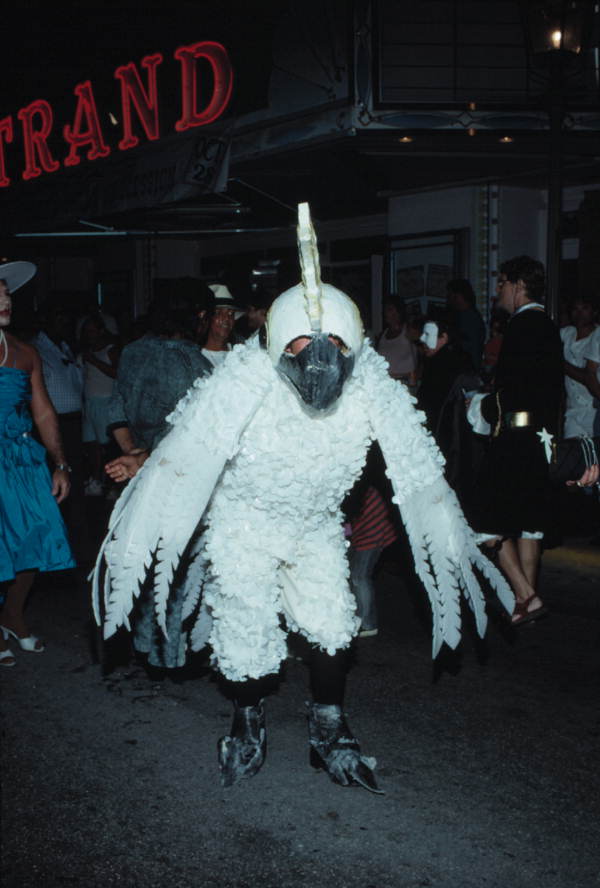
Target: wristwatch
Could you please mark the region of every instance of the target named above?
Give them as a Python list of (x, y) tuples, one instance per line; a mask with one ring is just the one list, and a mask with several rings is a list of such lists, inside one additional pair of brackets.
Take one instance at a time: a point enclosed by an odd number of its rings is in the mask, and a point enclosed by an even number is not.
[(56, 470), (65, 471), (69, 473), (73, 472), (71, 468), (68, 464), (64, 463), (59, 463), (61, 464), (56, 464), (55, 468)]

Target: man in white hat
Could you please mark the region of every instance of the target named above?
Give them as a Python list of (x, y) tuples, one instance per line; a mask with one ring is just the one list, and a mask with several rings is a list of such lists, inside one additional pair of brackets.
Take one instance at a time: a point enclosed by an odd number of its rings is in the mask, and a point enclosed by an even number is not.
[(299, 242), (303, 282), (277, 297), (268, 314), (266, 343), (256, 337), (230, 351), (219, 371), (196, 383), (169, 418), (173, 427), (117, 502), (95, 571), (94, 602), (99, 620), (102, 573), (104, 634), (107, 638), (126, 622), (144, 581), (152, 596), (159, 626), (165, 631), (171, 586), (201, 517), (206, 529), (198, 559), (190, 565), (183, 618), (192, 621), (191, 646), (197, 650), (209, 640), (213, 662), (227, 682), (235, 706), (231, 732), (218, 743), (221, 778), (225, 786), (254, 775), (263, 764), (267, 745), (263, 700), (286, 655), (287, 631), (301, 632), (311, 645), (310, 681), (313, 700), (308, 706), (310, 761), (341, 785), (358, 784), (376, 793), (375, 760), (363, 755), (342, 711), (348, 647), (359, 629), (355, 600), (349, 587), (341, 502), (362, 471), (370, 441), (378, 439), (411, 542), (417, 571), (431, 597), (435, 655), (444, 641), (454, 648), (460, 640), (460, 591), (467, 597), (481, 634), (486, 626), (485, 602), (471, 566), (475, 565), (490, 581), (510, 613), (514, 602), (506, 582), (478, 549), (454, 494), (443, 479), (443, 460), (404, 386), (389, 377), (385, 362), (365, 340), (359, 311), (347, 295), (321, 281), (316, 243), (306, 203), (299, 207)]
[(206, 337), (202, 347), (202, 353), (211, 363), (215, 367), (220, 366), (231, 349), (235, 340), (234, 333), (234, 323), (243, 313), (226, 285), (217, 283), (208, 286), (215, 296), (214, 311), (208, 322)]

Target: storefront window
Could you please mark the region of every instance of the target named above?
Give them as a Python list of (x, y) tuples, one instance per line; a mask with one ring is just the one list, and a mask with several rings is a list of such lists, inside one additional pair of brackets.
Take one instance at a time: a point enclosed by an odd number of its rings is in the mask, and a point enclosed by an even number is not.
[(404, 299), (410, 313), (424, 315), (437, 305), (445, 305), (446, 293), (446, 283), (452, 278), (465, 276), (466, 258), (467, 229), (408, 235), (393, 240), (391, 245), (389, 290)]

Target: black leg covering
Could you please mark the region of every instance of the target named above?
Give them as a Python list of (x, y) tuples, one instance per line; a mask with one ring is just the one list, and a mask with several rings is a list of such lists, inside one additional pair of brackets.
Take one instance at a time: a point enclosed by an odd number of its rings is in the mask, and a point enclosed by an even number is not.
[(255, 706), (263, 699), (275, 690), (277, 681), (276, 676), (269, 675), (264, 676), (259, 679), (249, 679), (245, 681), (235, 682), (224, 679), (222, 683), (221, 688), (226, 697), (233, 701), (242, 707)]
[(359, 785), (375, 793), (380, 793), (373, 772), (376, 765), (376, 759), (361, 755), (359, 743), (350, 730), (343, 713), (342, 708), (348, 664), (348, 651), (339, 649), (333, 656), (315, 648), (312, 653), (310, 664), (310, 681), (314, 702), (308, 705), (309, 740), (311, 749), (310, 760), (313, 767), (325, 770), (332, 781), (344, 786)]
[(331, 655), (318, 648), (314, 647), (311, 652), (310, 665), (310, 681), (312, 697), (315, 703), (342, 705), (344, 696), (346, 679), (349, 666), (349, 655), (347, 650), (342, 649)]

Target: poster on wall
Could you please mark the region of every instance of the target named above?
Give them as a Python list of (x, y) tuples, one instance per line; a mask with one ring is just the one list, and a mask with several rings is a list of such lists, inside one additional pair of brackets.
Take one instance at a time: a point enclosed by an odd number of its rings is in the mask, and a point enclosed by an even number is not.
[(405, 302), (409, 313), (417, 313), (422, 311), (422, 303), (425, 291), (425, 276), (426, 266), (422, 265), (416, 265), (410, 267), (397, 269), (396, 278), (397, 293)]
[(453, 276), (453, 270), (451, 266), (431, 263), (427, 267), (427, 284), (426, 288), (427, 304), (427, 310), (436, 307), (445, 306), (446, 302), (446, 286), (448, 282)]

